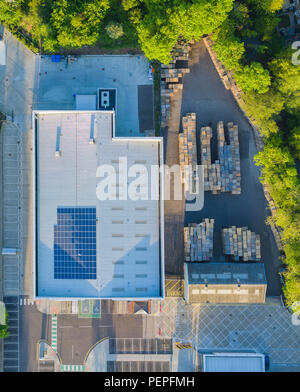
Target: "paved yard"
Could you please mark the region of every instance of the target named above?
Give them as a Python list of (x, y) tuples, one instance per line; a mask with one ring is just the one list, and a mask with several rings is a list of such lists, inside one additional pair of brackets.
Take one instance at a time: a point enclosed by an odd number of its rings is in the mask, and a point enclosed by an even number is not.
[[(262, 187), (259, 181), (260, 172), (253, 162), (253, 157), (257, 152), (251, 127), (239, 109), (230, 92), (225, 89), (215, 69), (204, 44), (200, 42), (195, 44), (191, 52), (190, 62), (191, 72), (185, 76), (184, 80), (181, 110), (181, 116), (194, 111), (197, 115), (197, 130), (211, 122), (216, 136), (216, 126), (218, 121), (228, 122), (232, 121), (239, 126), (239, 134), (241, 163), (242, 191), (241, 195), (222, 194), (213, 195), (209, 192), (205, 192), (204, 207), (200, 212), (187, 212), (185, 216), (185, 223), (201, 222), (203, 218), (215, 218), (214, 255), (214, 261), (224, 261), (221, 239), (221, 228), (235, 225), (240, 226), (247, 226), (261, 236), (261, 245), (262, 259), (265, 264), (268, 285), (267, 296), (279, 296), (281, 291), (278, 273), (279, 263), (278, 254), (275, 241), (270, 227), (264, 223), (269, 214)], [(216, 160), (216, 142), (212, 145), (213, 160)], [(178, 245), (180, 253), (182, 245)]]
[[(292, 325), (291, 316), (285, 308), (277, 304), (253, 305), (186, 305), (182, 299), (173, 299), (168, 298), (162, 304), (162, 312), (154, 324), (161, 329), (161, 337), (168, 337), (173, 336), (175, 340), (192, 341), (199, 351), (213, 350), (218, 351), (233, 351), (246, 350), (269, 353), (271, 363), (300, 365), (300, 326)], [(153, 324), (149, 325), (149, 330), (153, 328)]]

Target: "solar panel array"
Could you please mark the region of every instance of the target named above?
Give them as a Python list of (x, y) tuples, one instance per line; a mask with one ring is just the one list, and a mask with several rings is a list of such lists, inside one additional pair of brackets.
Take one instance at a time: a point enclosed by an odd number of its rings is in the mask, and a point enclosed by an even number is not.
[(96, 279), (96, 207), (59, 207), (57, 210), (57, 223), (54, 227), (54, 279)]

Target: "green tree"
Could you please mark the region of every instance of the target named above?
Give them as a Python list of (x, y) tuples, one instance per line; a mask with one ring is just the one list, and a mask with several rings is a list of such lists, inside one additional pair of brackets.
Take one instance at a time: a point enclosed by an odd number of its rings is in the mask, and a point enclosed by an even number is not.
[(297, 127), (296, 127), (291, 130), (291, 134), (289, 138), (289, 141), (291, 148), (295, 155), (297, 159), (300, 159), (300, 126), (299, 126)]
[(291, 52), (288, 50), (279, 57), (276, 58), (269, 63), (269, 68), (273, 76), (274, 81), (273, 86), (279, 91), (282, 96), (282, 98), (285, 102), (286, 109), (293, 108), (291, 109), (300, 108), (300, 65), (296, 66), (291, 63)]
[(285, 0), (246, 0), (246, 3), (250, 5), (258, 12), (274, 13), (276, 11), (281, 9), (283, 5), (284, 1)]
[(242, 89), (242, 90), (246, 92), (251, 91), (255, 91), (261, 94), (265, 93), (268, 91), (271, 84), (271, 79), (268, 70), (264, 69), (261, 64), (257, 62), (253, 62), (250, 66), (247, 65), (243, 67), (241, 71), (236, 72), (234, 76), (237, 82)]
[(243, 57), (245, 50), (244, 44), (239, 38), (235, 36), (235, 24), (233, 20), (228, 20), (219, 27), (215, 32), (212, 37), (215, 42), (214, 49), (217, 53), (218, 57), (229, 70), (237, 71), (241, 69), (240, 61)]
[[(232, 8), (233, 0), (195, 0), (192, 2), (185, 0), (144, 0), (139, 3), (139, 8), (135, 7), (129, 10), (131, 20), (134, 20), (138, 35), (141, 48), (149, 60), (158, 60), (164, 63), (168, 63), (171, 59), (170, 53), (179, 36), (183, 37), (187, 40), (194, 39), (198, 40), (202, 35), (210, 33), (225, 21), (229, 12)], [(136, 12), (137, 8), (141, 11)]]
[(109, 7), (109, 0), (73, 0), (72, 2), (65, 0), (56, 0), (53, 4), (53, 11), (51, 17), (51, 21), (57, 33), (57, 42), (62, 47), (80, 47), (83, 45), (95, 45), (99, 37), (99, 31), (101, 23)]
[(5, 325), (1, 325), (0, 323), (0, 339), (5, 338), (9, 336), (8, 327), (8, 314), (6, 311), (5, 315), (6, 321)]
[(112, 22), (106, 26), (106, 31), (108, 35), (111, 39), (117, 39), (121, 37), (124, 33), (122, 25), (117, 23)]

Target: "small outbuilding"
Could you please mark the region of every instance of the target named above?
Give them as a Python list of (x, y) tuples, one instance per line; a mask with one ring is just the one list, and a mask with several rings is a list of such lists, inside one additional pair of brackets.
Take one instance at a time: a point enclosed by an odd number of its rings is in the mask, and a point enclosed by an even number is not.
[(203, 354), (203, 371), (206, 372), (265, 372), (265, 355), (258, 353), (214, 353), (210, 354)]
[(264, 264), (260, 262), (240, 262), (225, 263), (219, 262), (195, 262), (184, 264), (184, 275), (185, 283), (184, 294), (185, 300), (189, 303), (265, 303), (267, 285)]

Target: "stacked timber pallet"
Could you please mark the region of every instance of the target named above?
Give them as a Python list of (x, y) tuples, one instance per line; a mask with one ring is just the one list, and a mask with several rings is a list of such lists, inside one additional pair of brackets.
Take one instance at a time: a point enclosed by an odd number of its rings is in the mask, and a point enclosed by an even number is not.
[[(196, 113), (188, 113), (182, 120), (183, 132), (178, 134), (179, 146), (179, 159), (181, 175), (181, 182), (185, 184), (185, 191), (189, 191), (191, 193), (196, 193), (197, 189), (198, 173), (197, 156), (196, 133)], [(187, 168), (192, 171), (188, 173), (184, 171)]]
[[(161, 67), (161, 118), (162, 126), (166, 126), (168, 122), (170, 115), (170, 110), (171, 100), (173, 96), (183, 88), (182, 81), (183, 75), (190, 72), (188, 65), (189, 52), (191, 48), (191, 42), (188, 43), (181, 38), (174, 47), (171, 54), (172, 58), (170, 64), (162, 64)], [(184, 60), (185, 64), (178, 65), (178, 61), (181, 61)]]
[(184, 227), (184, 244), (185, 260), (186, 262), (203, 261), (207, 261), (211, 259), (213, 254), (213, 237), (214, 223), (214, 219), (205, 219), (199, 224), (189, 224), (188, 227)]
[(229, 140), (231, 153), (232, 165), (232, 173), (231, 190), (232, 194), (240, 194), (241, 192), (241, 177), (240, 158), (239, 145), (238, 130), (238, 126), (233, 124), (232, 122), (231, 122), (227, 124), (229, 136)]
[(201, 163), (204, 169), (204, 187), (205, 191), (210, 191), (214, 194), (222, 192), (230, 192), (233, 194), (241, 194), (241, 182), (240, 161), (238, 132), (238, 127), (232, 123), (228, 123), (229, 145), (226, 144), (224, 130), (223, 122), (219, 122), (217, 127), (218, 149), (218, 157), (220, 158), (213, 163), (211, 161), (211, 147), (212, 129), (209, 127), (202, 127), (200, 132), (201, 152)]
[(260, 236), (255, 233), (250, 231), (247, 227), (243, 227), (239, 228), (234, 226), (227, 228), (223, 228), (222, 232), (223, 250), (224, 254), (230, 256), (233, 260), (238, 261), (241, 259), (244, 261), (250, 261), (248, 260), (259, 261), (261, 258), (261, 249)]
[(238, 127), (232, 123), (227, 124), (230, 144), (228, 146), (225, 142), (224, 129), (223, 122), (220, 121), (217, 126), (218, 144), (218, 152), (221, 169), (220, 173), (221, 175), (221, 192), (230, 192), (233, 194), (241, 194), (241, 184), (240, 161), (239, 147), (238, 132)]
[(187, 61), (189, 58), (189, 54), (191, 47), (190, 45), (194, 43), (194, 40), (187, 42), (182, 38), (179, 38), (177, 42), (173, 48), (171, 52), (171, 55), (173, 59), (171, 62), (174, 61), (180, 60)]
[(203, 166), (204, 172), (204, 191), (211, 191), (215, 194), (221, 190), (220, 171), (220, 166), (217, 160), (213, 165), (211, 162), (211, 149), (212, 127), (202, 127), (200, 132), (201, 150), (201, 161)]

